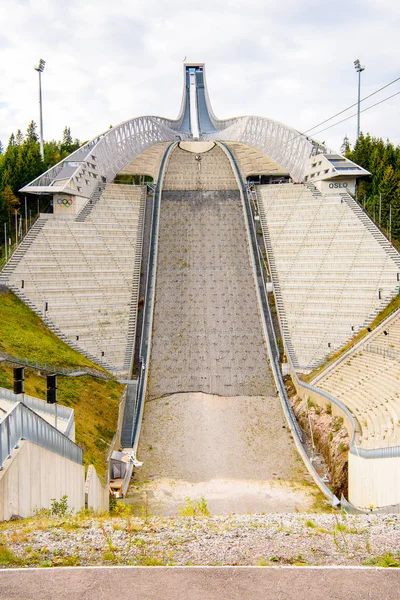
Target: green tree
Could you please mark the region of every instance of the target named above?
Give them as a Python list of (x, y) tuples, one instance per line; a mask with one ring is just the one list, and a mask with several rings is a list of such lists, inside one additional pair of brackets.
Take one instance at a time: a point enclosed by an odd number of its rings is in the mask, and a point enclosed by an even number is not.
[(37, 126), (35, 122), (32, 120), (29, 125), (27, 130), (26, 141), (28, 143), (38, 142)]
[(9, 217), (14, 216), (14, 211), (20, 207), (20, 201), (13, 192), (10, 185), (6, 185), (2, 193), (2, 195), (4, 206), (7, 212)]
[(351, 149), (349, 139), (347, 135), (346, 135), (343, 140), (342, 145), (340, 151), (342, 155), (347, 156), (351, 151)]
[(19, 128), (15, 137), (15, 144), (19, 146), (23, 144), (24, 140), (24, 136), (21, 130)]
[(63, 132), (63, 139), (60, 148), (61, 154), (63, 158), (67, 156), (77, 149), (80, 145), (78, 138), (73, 141), (70, 128), (66, 125)]
[(398, 190), (398, 176), (397, 178), (392, 166), (388, 165), (385, 169), (382, 179), (379, 185), (379, 191), (382, 197), (382, 222), (384, 226), (386, 225), (389, 217), (389, 207), (391, 203), (395, 201), (396, 194)]

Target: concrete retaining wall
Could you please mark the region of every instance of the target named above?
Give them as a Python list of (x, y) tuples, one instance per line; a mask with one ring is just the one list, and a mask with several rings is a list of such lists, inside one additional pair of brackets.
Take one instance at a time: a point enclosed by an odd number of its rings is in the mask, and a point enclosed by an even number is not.
[(68, 507), (75, 511), (80, 510), (84, 505), (84, 466), (78, 464), (27, 441), (21, 441), (19, 448), (12, 452), (11, 458), (6, 461), (4, 468), (0, 473), (0, 521), (10, 519), (12, 515), (27, 517), (33, 515), (36, 508), (49, 508), (53, 499), (60, 500), (64, 494), (68, 496)]
[[(349, 452), (348, 457), (348, 499), (355, 507), (363, 509), (378, 508), (393, 506), (400, 503), (400, 480), (396, 475), (400, 470), (400, 457), (364, 458)], [(296, 378), (292, 371), (292, 379), (299, 397), (303, 399), (309, 398), (324, 409), (329, 402), (323, 395), (302, 386), (302, 382)], [(343, 423), (351, 438), (353, 431), (349, 418), (337, 405), (331, 402), (332, 414), (343, 418)], [(358, 432), (354, 440), (358, 439)]]
[(93, 465), (90, 465), (87, 472), (85, 488), (85, 508), (101, 511), (109, 511), (109, 493), (107, 487), (103, 486), (99, 478)]
[(400, 457), (370, 458), (362, 458), (355, 454), (349, 453), (348, 457), (349, 479), (349, 500), (357, 507), (365, 509), (392, 506), (400, 502), (400, 479), (397, 474), (400, 473)]

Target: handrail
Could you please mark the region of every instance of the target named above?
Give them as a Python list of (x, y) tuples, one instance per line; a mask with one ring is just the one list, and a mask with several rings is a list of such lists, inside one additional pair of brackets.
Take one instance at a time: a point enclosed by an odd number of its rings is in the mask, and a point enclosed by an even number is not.
[[(322, 396), (337, 406), (346, 416), (349, 420), (352, 430), (349, 452), (363, 458), (371, 459), (378, 458), (391, 458), (400, 456), (400, 446), (385, 447), (368, 449), (362, 448), (357, 445), (357, 442), (361, 429), (360, 425), (357, 419), (343, 403), (328, 393), (298, 378), (297, 373), (293, 364), (290, 352), (287, 346), (286, 340), (283, 334), (282, 339), (284, 345), (285, 353), (290, 365), (292, 373), (298, 385)], [(271, 271), (271, 266), (269, 262), (270, 258), (267, 251), (267, 257), (270, 269)], [(338, 359), (337, 363), (344, 358), (344, 356)], [(388, 318), (394, 314), (392, 312)], [(361, 341), (365, 343), (365, 338)], [(349, 198), (352, 199), (350, 195), (348, 194)], [(372, 333), (376, 333), (375, 329)]]
[[(38, 412), (54, 416), (54, 407), (43, 400), (24, 394), (23, 403), (37, 413)], [(61, 405), (57, 405), (57, 417), (67, 422), (67, 428), (68, 426), (72, 416), (72, 423), (74, 419), (74, 410), (68, 407)], [(14, 394), (14, 392), (6, 388), (0, 387), (0, 398), (17, 405), (21, 400), (21, 395)]]
[(281, 403), (286, 419), (292, 433), (294, 441), (307, 469), (322, 492), (330, 501), (333, 507), (339, 505), (340, 501), (325, 484), (315, 469), (303, 445), (303, 434), (290, 404), (282, 377), (279, 360), (280, 356), (273, 325), (260, 258), (260, 253), (257, 241), (251, 205), (247, 196), (245, 186), (241, 177), (239, 168), (233, 154), (225, 144), (218, 143), (228, 155), (237, 179), (244, 209), (246, 227), (250, 244), (250, 251), (256, 282), (256, 288), (262, 316), (264, 335), (267, 345), (271, 368)]
[(3, 352), (0, 352), (0, 359), (7, 362), (33, 368), (34, 369), (62, 375), (69, 377), (88, 376), (100, 379), (116, 381), (116, 378), (114, 375), (98, 372), (95, 368), (85, 367), (73, 367), (67, 368), (30, 361), (26, 359), (15, 358)]
[(336, 360), (331, 363), (326, 365), (322, 372), (317, 375), (310, 383), (314, 385), (323, 377), (330, 372), (351, 354), (357, 349), (367, 343), (375, 337), (380, 331), (384, 327), (386, 327), (389, 321), (396, 316), (396, 315), (400, 310), (400, 308), (394, 308), (389, 314), (386, 319), (377, 325), (374, 329), (363, 336), (359, 341), (352, 345), (340, 356)]
[(161, 197), (163, 180), (167, 161), (172, 150), (178, 143), (173, 141), (167, 148), (162, 159), (156, 192), (154, 196), (152, 220), (149, 250), (149, 258), (147, 272), (147, 278), (141, 341), (139, 353), (140, 367), (136, 400), (135, 418), (132, 443), (133, 455), (135, 455), (137, 450), (140, 434), (149, 369), (150, 355), (153, 321), (158, 249), (158, 238)]
[(4, 256), (0, 261), (0, 273), (6, 267), (22, 243), (26, 238), (26, 237), (31, 231), (34, 226), (40, 218), (40, 213), (38, 213), (33, 219), (30, 224), (28, 228), (22, 236), (19, 241), (12, 246), (12, 252), (8, 255), (7, 260)]
[(82, 449), (31, 409), (20, 401), (13, 409), (6, 414), (4, 418), (0, 420), (0, 469), (3, 468), (6, 461), (22, 439), (29, 441), (39, 446), (66, 458), (78, 464), (82, 464)]

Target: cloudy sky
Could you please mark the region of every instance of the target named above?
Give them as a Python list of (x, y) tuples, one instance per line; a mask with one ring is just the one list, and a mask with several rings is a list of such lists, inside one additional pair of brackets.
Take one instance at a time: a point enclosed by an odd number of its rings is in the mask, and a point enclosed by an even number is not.
[[(266, 116), (283, 122), (301, 131), (305, 131), (357, 101), (357, 76), (352, 62), (358, 57), (367, 68), (362, 74), (362, 98), (400, 76), (400, 5), (398, 0), (336, 0), (325, 2), (308, 0), (133, 0), (1, 0), (0, 35), (0, 139), (5, 145), (11, 133), (20, 128), (25, 130), (30, 120), (39, 121), (37, 96), (38, 76), (33, 67), (41, 57), (48, 62), (43, 76), (44, 139), (60, 139), (65, 125), (70, 126), (73, 136), (83, 140), (90, 139), (112, 125), (136, 116), (151, 114), (175, 118), (179, 112), (182, 90), (182, 60), (206, 62), (208, 87), (214, 111), (219, 118), (248, 114)], [(361, 115), (361, 125), (364, 132), (400, 143), (400, 95)], [(345, 134), (354, 142), (356, 130), (356, 118), (314, 136), (332, 148), (339, 149)], [(400, 91), (399, 81), (361, 105), (366, 107)], [(355, 108), (335, 120), (354, 114)], [(320, 131), (321, 127), (312, 130), (310, 135)]]

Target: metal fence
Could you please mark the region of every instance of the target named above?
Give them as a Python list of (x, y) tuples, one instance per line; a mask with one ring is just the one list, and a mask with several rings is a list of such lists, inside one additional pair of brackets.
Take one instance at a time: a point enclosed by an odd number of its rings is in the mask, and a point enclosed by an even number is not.
[(296, 446), (309, 472), (320, 489), (330, 501), (333, 507), (340, 503), (338, 499), (322, 480), (312, 464), (304, 446), (304, 435), (298, 423), (288, 397), (280, 367), (280, 354), (277, 342), (271, 313), (267, 295), (260, 252), (258, 244), (251, 201), (246, 192), (246, 188), (241, 178), (239, 168), (230, 149), (223, 144), (220, 144), (228, 154), (241, 187), (244, 204), (246, 224), (250, 243), (250, 247), (253, 265), (258, 284), (257, 289), (261, 305), (266, 342), (268, 346), (272, 373), (286, 418), (292, 432)]
[[(24, 394), (23, 401), (24, 404), (36, 412), (41, 412), (45, 414), (54, 415), (54, 407), (43, 400)], [(21, 395), (14, 394), (14, 392), (6, 388), (0, 387), (0, 398), (17, 405), (22, 400)], [(62, 419), (68, 422), (74, 415), (74, 410), (65, 406), (59, 405), (58, 404), (57, 411), (58, 418)]]
[(79, 464), (82, 464), (82, 449), (74, 443), (66, 436), (51, 425), (27, 406), (19, 402), (0, 422), (0, 468), (3, 468), (4, 464), (21, 440), (26, 440)]
[(393, 359), (397, 361), (400, 361), (400, 352), (398, 351), (393, 348), (388, 347), (384, 347), (372, 344), (366, 344), (365, 346), (365, 350), (369, 352)]
[(150, 240), (145, 302), (142, 334), (139, 354), (141, 370), (138, 379), (138, 385), (135, 406), (135, 418), (133, 430), (132, 445), (134, 452), (136, 452), (139, 440), (143, 410), (147, 384), (148, 368), (150, 360), (151, 341), (152, 333), (154, 305), (156, 279), (159, 221), (163, 177), (166, 165), (169, 155), (176, 144), (176, 141), (169, 145), (162, 159), (157, 186), (154, 198)]
[(41, 371), (63, 375), (68, 377), (87, 376), (105, 380), (115, 380), (119, 373), (117, 370), (113, 376), (107, 373), (102, 373), (94, 368), (96, 367), (70, 367), (68, 368), (31, 361), (25, 358), (15, 358), (6, 353), (2, 352), (0, 355), (0, 359), (4, 360), (10, 363), (28, 367)]

